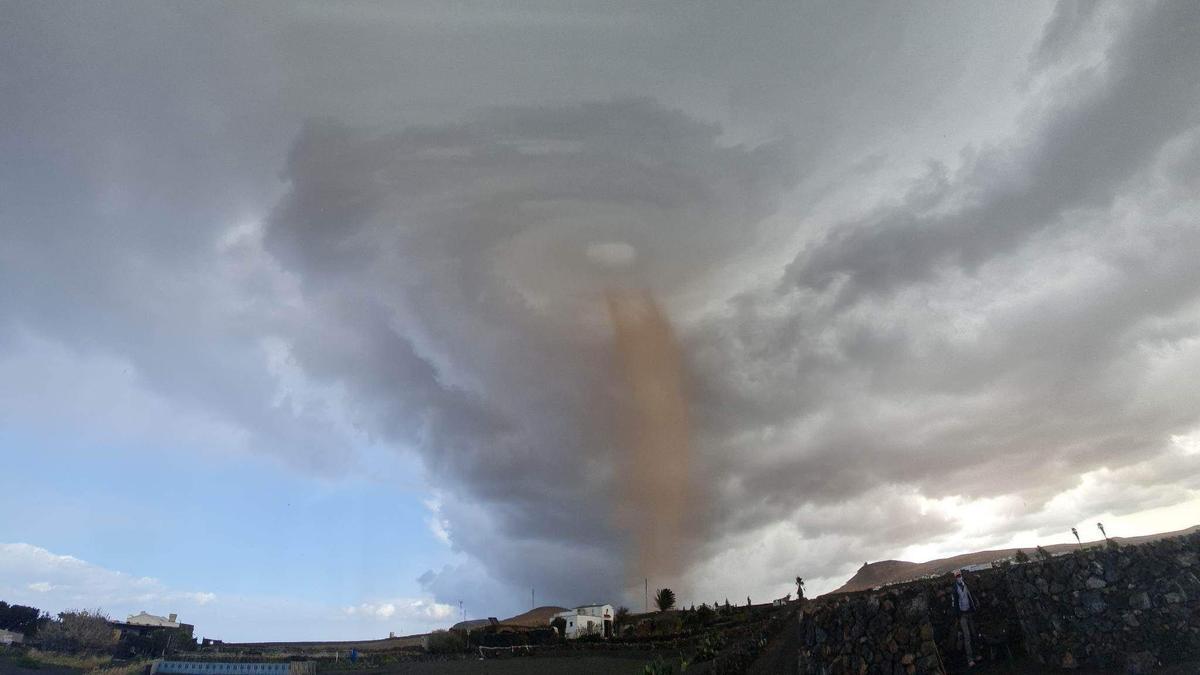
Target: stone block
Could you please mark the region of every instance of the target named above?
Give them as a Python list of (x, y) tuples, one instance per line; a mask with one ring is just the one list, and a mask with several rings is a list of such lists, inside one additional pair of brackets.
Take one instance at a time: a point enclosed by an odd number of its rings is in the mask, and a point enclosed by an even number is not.
[(1130, 595), (1129, 600), (1129, 606), (1134, 609), (1138, 609), (1143, 610), (1150, 609), (1152, 605), (1148, 593), (1142, 591)]
[(1128, 675), (1149, 675), (1157, 670), (1158, 662), (1154, 655), (1147, 651), (1131, 653), (1126, 655), (1124, 672)]

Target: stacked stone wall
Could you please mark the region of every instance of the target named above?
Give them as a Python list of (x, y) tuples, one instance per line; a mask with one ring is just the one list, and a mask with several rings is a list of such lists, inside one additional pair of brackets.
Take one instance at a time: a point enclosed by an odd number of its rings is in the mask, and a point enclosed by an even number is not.
[(1084, 664), (1113, 669), (1146, 670), (1156, 662), (1167, 664), (1200, 659), (1200, 534), (1116, 549), (1097, 549), (1010, 568), (1006, 574), (1029, 655), (1043, 663), (1065, 667)]
[[(1064, 668), (1081, 666), (1137, 672), (1168, 664), (1200, 659), (1200, 533), (1121, 549), (1092, 549), (1025, 564), (1013, 564), (966, 575), (980, 607), (974, 618), (984, 639), (976, 638), (975, 651), (1006, 659), (1006, 648), (1016, 656), (1026, 655), (1037, 662)], [(810, 603), (800, 615), (800, 672), (808, 675), (941, 673), (959, 671), (964, 659), (949, 576), (864, 592), (840, 595)]]

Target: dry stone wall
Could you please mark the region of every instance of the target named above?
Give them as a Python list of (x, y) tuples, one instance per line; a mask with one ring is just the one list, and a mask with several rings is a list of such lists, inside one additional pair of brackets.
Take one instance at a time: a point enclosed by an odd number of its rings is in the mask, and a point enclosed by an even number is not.
[[(1005, 649), (1057, 668), (1084, 666), (1128, 672), (1150, 672), (1155, 666), (1200, 659), (1200, 533), (1136, 546), (1082, 551), (1050, 559), (970, 573), (966, 577), (980, 607), (975, 617), (982, 639), (976, 639), (975, 651), (1006, 659)], [(808, 675), (941, 673), (958, 671), (965, 661), (948, 576), (866, 592), (848, 594), (811, 603), (800, 615), (800, 672)]]

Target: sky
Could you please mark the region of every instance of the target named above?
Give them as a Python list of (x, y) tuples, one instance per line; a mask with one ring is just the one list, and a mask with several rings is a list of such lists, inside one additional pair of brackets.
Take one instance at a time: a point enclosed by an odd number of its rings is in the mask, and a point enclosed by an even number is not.
[[(804, 575), (810, 595), (836, 588), (866, 560), (921, 560), (974, 550), (1072, 541), (1069, 529), (1127, 537), (1200, 524), (1200, 58), (1200, 4), (1184, 2), (933, 3), (473, 3), (0, 3), (0, 598), (53, 611), (97, 606), (112, 615), (177, 613), (202, 636), (233, 640), (374, 638), (444, 627), (460, 617), (509, 616), (537, 604), (642, 604), (642, 585), (673, 588), (683, 604), (781, 597)], [(639, 292), (660, 308), (670, 357), (687, 457), (663, 477), (631, 475), (625, 407), (633, 400), (604, 298)], [(638, 552), (662, 515), (627, 495), (658, 480), (680, 503), (669, 567), (648, 567)]]

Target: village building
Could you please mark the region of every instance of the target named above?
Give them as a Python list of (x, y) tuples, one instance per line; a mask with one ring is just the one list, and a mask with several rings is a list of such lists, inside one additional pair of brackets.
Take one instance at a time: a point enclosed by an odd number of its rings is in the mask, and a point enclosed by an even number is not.
[(149, 614), (143, 610), (139, 614), (131, 615), (127, 618), (126, 623), (132, 625), (172, 628), (179, 628), (180, 624), (177, 620), (177, 614), (172, 613), (167, 617)]
[(18, 644), (24, 642), (24, 636), (21, 632), (12, 631), (4, 629), (0, 629), (0, 645), (8, 646), (14, 644)]
[(573, 639), (589, 635), (599, 635), (607, 638), (613, 636), (613, 619), (614, 613), (613, 606), (608, 604), (600, 605), (587, 605), (555, 614), (551, 621), (553, 625), (558, 619), (562, 619), (565, 623), (562, 627), (564, 638)]
[(177, 614), (173, 613), (166, 617), (150, 614), (143, 610), (139, 614), (131, 615), (123, 622), (113, 621), (109, 624), (119, 631), (119, 636), (123, 640), (131, 636), (146, 636), (162, 630), (179, 629), (190, 638), (194, 635), (194, 625), (179, 622)]

